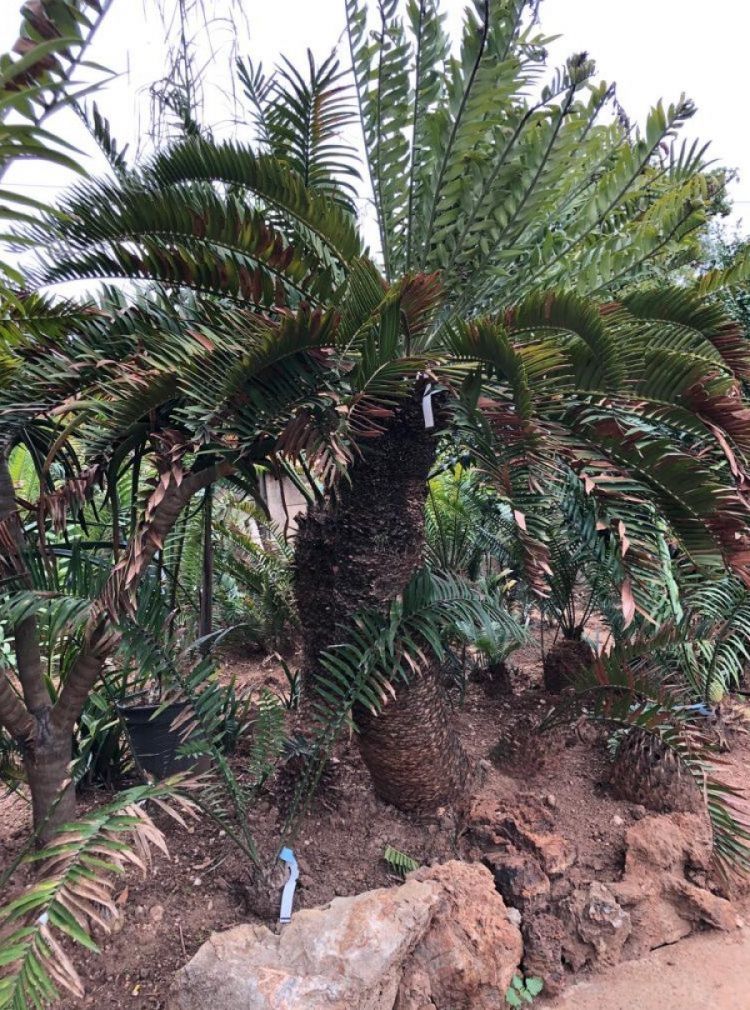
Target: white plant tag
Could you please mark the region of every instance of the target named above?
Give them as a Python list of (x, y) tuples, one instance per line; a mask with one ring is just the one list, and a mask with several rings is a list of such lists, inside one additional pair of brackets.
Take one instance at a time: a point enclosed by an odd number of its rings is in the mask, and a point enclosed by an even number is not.
[(431, 399), (433, 394), (431, 384), (428, 384), (424, 392), (422, 403), (425, 428), (429, 429), (434, 427), (434, 419)]

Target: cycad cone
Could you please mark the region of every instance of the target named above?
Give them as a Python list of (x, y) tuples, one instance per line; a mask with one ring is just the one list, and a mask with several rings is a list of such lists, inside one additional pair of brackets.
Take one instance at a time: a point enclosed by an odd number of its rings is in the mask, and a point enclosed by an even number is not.
[(720, 681), (714, 681), (709, 685), (708, 694), (708, 700), (713, 705), (720, 704), (723, 700), (725, 696), (725, 691), (724, 684)]

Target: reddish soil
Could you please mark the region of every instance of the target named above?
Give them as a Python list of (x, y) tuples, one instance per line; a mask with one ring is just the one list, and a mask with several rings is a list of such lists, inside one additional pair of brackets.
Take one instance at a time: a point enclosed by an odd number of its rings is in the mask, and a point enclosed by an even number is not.
[[(556, 700), (542, 691), (540, 648), (531, 644), (513, 656), (512, 694), (493, 697), (483, 684), (471, 682), (458, 717), (463, 743), (480, 770), (493, 757), (499, 798), (522, 809), (543, 806), (554, 822), (554, 830), (575, 844), (579, 859), (570, 873), (571, 883), (613, 879), (622, 868), (625, 831), (644, 810), (611, 797), (607, 783), (608, 757), (602, 733), (585, 724), (570, 725), (539, 735), (537, 726)], [(167, 835), (172, 861), (157, 857), (152, 875), (144, 881), (129, 873), (117, 891), (123, 914), (111, 935), (98, 935), (100, 957), (76, 949), (74, 957), (87, 992), (85, 1001), (62, 1001), (63, 1010), (84, 1005), (106, 1010), (125, 1007), (137, 1010), (162, 1008), (174, 972), (185, 963), (212, 932), (255, 918), (247, 903), (247, 864), (232, 842), (207, 818), (184, 831), (162, 816), (157, 820)], [(382, 858), (388, 843), (424, 863), (453, 857), (478, 858), (480, 854), (448, 818), (420, 822), (387, 806), (375, 797), (352, 740), (338, 746), (330, 783), (303, 821), (293, 845), (302, 868), (295, 908), (322, 904), (337, 895), (349, 895), (397, 881)], [(0, 803), (0, 858), (5, 865), (23, 842), (28, 826), (28, 809), (22, 798)], [(260, 851), (270, 858), (277, 847), (279, 813), (272, 783), (250, 816)], [(225, 672), (255, 691), (264, 686), (287, 687), (283, 673), (273, 661), (227, 660)], [(744, 738), (738, 740), (730, 757), (733, 781), (748, 784)], [(107, 800), (99, 791), (81, 798), (81, 807)], [(240, 776), (248, 760), (241, 752), (231, 759)], [(17, 872), (13, 885), (21, 886), (26, 871)]]

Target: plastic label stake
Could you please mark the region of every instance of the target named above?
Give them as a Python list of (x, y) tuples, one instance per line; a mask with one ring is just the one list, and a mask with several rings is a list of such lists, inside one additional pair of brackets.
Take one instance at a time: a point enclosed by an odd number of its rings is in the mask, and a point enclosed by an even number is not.
[(279, 921), (282, 925), (291, 922), (294, 895), (299, 875), (299, 870), (297, 862), (293, 852), (290, 848), (284, 847), (280, 852), (279, 857), (286, 865), (288, 876), (282, 892)]
[(423, 414), (425, 426), (426, 429), (430, 429), (434, 427), (434, 420), (432, 404), (432, 397), (434, 394), (432, 390), (432, 384), (428, 384), (425, 389), (422, 400)]

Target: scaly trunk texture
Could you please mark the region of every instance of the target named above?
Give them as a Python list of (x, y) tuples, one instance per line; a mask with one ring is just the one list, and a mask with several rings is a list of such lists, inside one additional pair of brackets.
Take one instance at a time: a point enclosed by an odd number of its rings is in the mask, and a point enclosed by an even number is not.
[[(428, 475), (435, 458), (435, 435), (425, 430), (420, 401), (417, 397), (401, 408), (383, 436), (372, 442), (350, 470), (350, 482), (342, 481), (337, 498), (311, 511), (299, 523), (295, 555), (295, 592), (302, 628), (305, 679), (309, 687), (314, 690), (321, 652), (342, 640), (339, 625), (363, 609), (385, 610), (389, 601), (400, 594), (422, 562), (424, 538), (424, 510)], [(360, 749), (378, 795), (402, 809), (427, 813), (456, 802), (465, 786), (467, 763), (459, 742), (438, 663), (433, 661), (406, 685), (396, 684), (396, 694), (377, 717), (362, 709), (356, 710)]]

